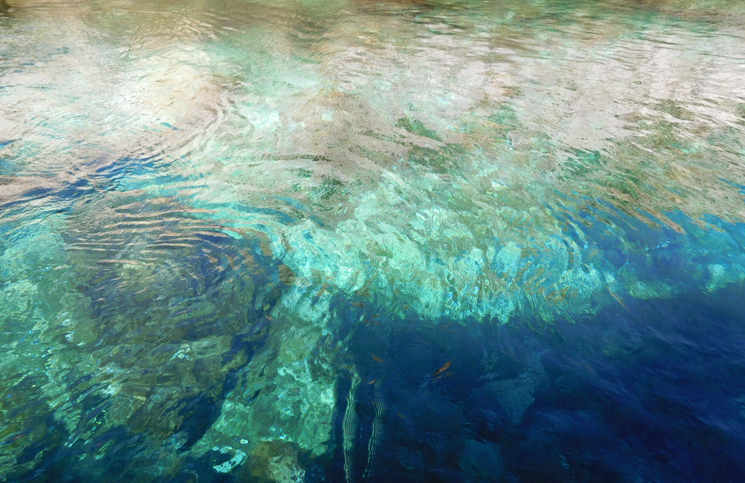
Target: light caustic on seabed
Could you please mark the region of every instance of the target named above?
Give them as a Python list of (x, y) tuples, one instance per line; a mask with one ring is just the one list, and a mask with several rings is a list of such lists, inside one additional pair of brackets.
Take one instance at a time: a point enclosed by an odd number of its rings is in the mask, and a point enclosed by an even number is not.
[[(186, 459), (216, 453), (215, 471), (253, 471), (278, 482), (303, 479), (299, 451), (320, 457), (331, 434), (337, 374), (344, 368), (344, 342), (333, 342), (343, 326), (345, 303), (378, 307), (394, 320), (506, 323), (531, 314), (545, 322), (623, 305), (624, 298), (668, 297), (697, 285), (713, 290), (743, 278), (742, 214), (745, 49), (741, 7), (724, 3), (713, 10), (667, 1), (628, 8), (622, 1), (598, 7), (591, 2), (438, 4), (429, 2), (147, 3), (15, 3), (0, 18), (5, 44), (0, 48), (1, 274), (3, 304), (6, 392), (26, 400), (7, 427), (15, 441), (0, 448), (3, 474), (21, 474), (39, 461), (17, 462), (23, 451), (52, 433), (31, 403), (41, 399), (66, 429), (64, 444), (74, 446), (122, 423), (163, 446), (158, 471), (177, 471)], [(94, 473), (97, 469), (92, 442), (80, 460)], [(352, 480), (368, 470), (351, 461), (346, 471)], [(354, 404), (349, 402), (343, 426), (354, 428)], [(354, 436), (346, 435), (344, 452), (354, 451)], [(358, 323), (376, 323), (363, 309)], [(372, 435), (367, 454), (376, 454)]]

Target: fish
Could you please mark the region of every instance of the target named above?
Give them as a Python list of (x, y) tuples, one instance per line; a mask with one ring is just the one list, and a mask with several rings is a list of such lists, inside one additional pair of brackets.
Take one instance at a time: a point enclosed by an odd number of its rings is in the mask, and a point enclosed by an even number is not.
[(440, 375), (446, 371), (451, 367), (453, 361), (449, 361), (445, 363), (445, 364), (432, 374), (434, 376)]

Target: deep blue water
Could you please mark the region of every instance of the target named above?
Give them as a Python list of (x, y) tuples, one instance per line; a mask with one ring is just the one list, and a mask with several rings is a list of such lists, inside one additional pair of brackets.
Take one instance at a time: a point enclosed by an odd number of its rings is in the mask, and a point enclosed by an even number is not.
[(745, 481), (745, 86), (745, 9), (737, 2), (535, 0), (529, 1), (206, 0), (0, 1), (0, 481), (45, 483), (150, 482), (185, 483), (523, 482), (664, 483)]

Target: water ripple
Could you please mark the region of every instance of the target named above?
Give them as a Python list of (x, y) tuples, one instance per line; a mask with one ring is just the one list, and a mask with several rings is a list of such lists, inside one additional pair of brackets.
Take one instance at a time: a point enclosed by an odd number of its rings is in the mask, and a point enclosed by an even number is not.
[[(606, 382), (629, 372), (603, 363), (631, 359), (660, 345), (684, 346), (698, 354), (707, 350), (648, 313), (677, 313), (666, 303), (700, 293), (726, 298), (745, 280), (745, 130), (745, 12), (739, 2), (517, 1), (141, 1), (16, 1), (0, 8), (0, 346), (0, 416), (0, 478), (28, 479), (34, 470), (100, 480), (114, 466), (132, 481), (166, 473), (209, 480), (225, 469), (225, 478), (312, 481), (309, 461), (336, 454), (339, 479), (384, 481), (392, 472), (457, 482), (461, 471), (482, 482), (471, 460), (489, 458), (494, 474), (550, 479), (534, 467), (576, 479), (577, 456), (557, 451), (544, 466), (542, 442), (518, 428), (595, 426), (599, 415), (548, 407), (545, 385), (572, 367), (581, 383), (620, 400), (626, 391)], [(480, 378), (482, 343), (468, 330), (518, 334), (508, 343), (482, 342), (504, 374), (489, 383)], [(590, 330), (586, 353), (561, 355), (545, 333), (579, 334)], [(494, 441), (500, 430), (532, 451), (503, 455)], [(739, 429), (724, 410), (708, 420), (707, 431)], [(656, 354), (648, 377), (666, 381), (667, 367)], [(640, 312), (660, 323), (649, 333), (634, 325)], [(436, 463), (457, 452), (463, 458), (447, 468)], [(447, 430), (430, 421), (448, 414)], [(627, 401), (626, 409), (641, 418), (643, 411)], [(493, 414), (481, 407), (480, 397), (493, 403)], [(625, 447), (629, 461), (647, 460)], [(680, 410), (698, 411), (698, 401)]]

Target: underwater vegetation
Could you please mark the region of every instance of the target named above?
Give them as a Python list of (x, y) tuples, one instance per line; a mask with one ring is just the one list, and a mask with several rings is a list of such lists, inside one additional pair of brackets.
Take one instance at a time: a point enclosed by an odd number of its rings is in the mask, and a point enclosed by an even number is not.
[(664, 482), (738, 482), (745, 473), (745, 167), (745, 3), (711, 1), (420, 1), (316, 0), (268, 2), (236, 0), (109, 2), (21, 0), (0, 4), (0, 403), (0, 481), (15, 482)]

